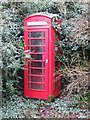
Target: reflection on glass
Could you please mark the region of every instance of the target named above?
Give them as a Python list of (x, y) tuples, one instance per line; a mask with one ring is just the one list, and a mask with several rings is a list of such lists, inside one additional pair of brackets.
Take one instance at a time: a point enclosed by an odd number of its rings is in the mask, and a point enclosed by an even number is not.
[(40, 39), (38, 40), (31, 40), (31, 45), (42, 45), (42, 40)]
[(31, 67), (42, 67), (42, 62), (32, 62), (31, 65)]
[(34, 60), (42, 60), (42, 54), (31, 54), (31, 58)]
[(31, 76), (31, 82), (42, 82), (42, 77), (40, 76)]
[(31, 89), (37, 89), (42, 90), (43, 88), (42, 84), (31, 83)]
[(34, 38), (42, 38), (42, 32), (41, 31), (37, 31), (35, 32), (31, 32), (31, 37)]
[(42, 47), (37, 47), (33, 46), (32, 48), (31, 46), (31, 51), (36, 52), (42, 52)]
[(39, 69), (31, 69), (31, 74), (40, 75), (42, 75), (42, 68), (41, 70)]

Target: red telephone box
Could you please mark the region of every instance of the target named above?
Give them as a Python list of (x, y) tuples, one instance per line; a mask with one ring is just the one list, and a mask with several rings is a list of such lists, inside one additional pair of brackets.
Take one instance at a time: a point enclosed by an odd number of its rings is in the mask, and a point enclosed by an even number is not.
[[(31, 98), (46, 99), (53, 98), (51, 97), (56, 97), (60, 94), (61, 88), (60, 68), (60, 63), (56, 60), (55, 59), (58, 49), (55, 45), (56, 40), (55, 35), (55, 30), (52, 26), (52, 21), (55, 16), (56, 15), (52, 14), (36, 13), (38, 14), (34, 14), (24, 19), (24, 32), (25, 50), (26, 54), (29, 55), (30, 58), (26, 58), (25, 70), (24, 75), (24, 95)], [(60, 20), (57, 20), (57, 21), (61, 24)]]

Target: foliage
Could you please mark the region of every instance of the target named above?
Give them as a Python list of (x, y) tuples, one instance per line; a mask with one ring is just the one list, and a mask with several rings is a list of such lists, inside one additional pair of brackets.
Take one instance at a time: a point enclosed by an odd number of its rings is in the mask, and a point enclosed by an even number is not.
[(6, 90), (7, 95), (13, 95), (14, 91), (15, 93), (15, 87), (14, 89), (12, 80), (7, 80), (6, 84), (6, 88), (7, 92)]
[(51, 102), (47, 101), (47, 102), (43, 100), (27, 99), (22, 96), (15, 95), (11, 96), (9, 100), (6, 101), (6, 99), (3, 103), (1, 111), (2, 109), (2, 115), (3, 119), (7, 118), (11, 119), (10, 118), (14, 119), (12, 118), (22, 118), (20, 119), (25, 118), (53, 118), (51, 117), (56, 118), (86, 118), (86, 120), (89, 116), (89, 112), (90, 113), (88, 110), (84, 109), (83, 110), (77, 107), (77, 101), (74, 99), (70, 99), (70, 101), (68, 101), (68, 99), (66, 97), (62, 98), (55, 98), (55, 101)]
[[(87, 5), (89, 4), (83, 3), (79, 4), (78, 2), (67, 2), (65, 3), (66, 7), (66, 14), (64, 14), (64, 16), (62, 20), (62, 32), (60, 35), (60, 29), (58, 30), (59, 29), (55, 29), (59, 31), (58, 32), (56, 37), (56, 39), (58, 35), (61, 41), (57, 40), (57, 44), (60, 48), (62, 52), (61, 53), (63, 54), (59, 54), (57, 57), (57, 58), (62, 64), (62, 65), (61, 69), (63, 74), (60, 76), (62, 76), (62, 80), (63, 84), (67, 86), (66, 89), (64, 88), (65, 94), (67, 90), (67, 97), (71, 97), (73, 95), (80, 95), (80, 99), (82, 95), (82, 97), (81, 101), (83, 101), (82, 104), (88, 106), (89, 101), (87, 100), (85, 101), (84, 102), (85, 98), (89, 99), (88, 98), (88, 95), (86, 98), (87, 92), (88, 94), (89, 80), (89, 69), (90, 69), (88, 65), (90, 60), (90, 58), (88, 52), (90, 52), (89, 45), (89, 40), (88, 36), (90, 31), (89, 32), (88, 19), (88, 9)], [(59, 26), (57, 24), (57, 26), (56, 28)], [(87, 74), (86, 72), (87, 70)]]
[(88, 108), (89, 111), (90, 109), (90, 90), (86, 91), (88, 92), (84, 92), (84, 94), (78, 93), (75, 97), (78, 101), (78, 106), (79, 104), (80, 108), (86, 108), (84, 107)]
[(2, 59), (1, 57), (2, 64), (0, 64), (1, 68), (2, 68), (3, 88), (4, 88), (3, 92), (4, 92), (6, 96), (11, 95), (14, 93), (15, 93), (16, 86), (18, 86), (18, 81), (19, 83), (18, 79), (19, 75), (18, 77), (18, 71), (21, 69), (23, 69), (24, 61), (25, 61), (24, 58), (24, 48), (23, 35), (22, 31), (23, 33), (23, 27), (21, 27), (21, 23), (22, 23), (19, 19), (17, 14), (14, 14), (14, 8), (12, 8), (11, 3), (6, 3), (8, 4), (4, 3), (6, 4), (2, 4), (2, 14), (3, 12), (2, 17), (3, 21), (2, 28), (3, 26), (2, 37), (2, 48), (1, 46)]

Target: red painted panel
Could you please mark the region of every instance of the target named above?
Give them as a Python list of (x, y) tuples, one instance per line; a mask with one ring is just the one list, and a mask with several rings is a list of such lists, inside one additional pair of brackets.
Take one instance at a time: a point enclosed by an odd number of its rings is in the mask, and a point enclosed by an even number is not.
[[(57, 64), (55, 67), (56, 60), (55, 62), (55, 54), (56, 56), (55, 47), (55, 31), (51, 24), (52, 20), (53, 19), (46, 16), (36, 15), (32, 15), (34, 16), (30, 16), (24, 20), (24, 33), (25, 49), (25, 53), (30, 55), (29, 56), (32, 58), (26, 58), (25, 70), (24, 75), (24, 94), (25, 98), (27, 96), (31, 98), (46, 99), (48, 99), (50, 95), (51, 96), (57, 97), (59, 94), (61, 90), (61, 84), (60, 71), (58, 71), (56, 75), (55, 70), (57, 66), (58, 68)], [(61, 22), (58, 18), (57, 22), (61, 25)], [(26, 50), (29, 50), (27, 53)], [(39, 25), (40, 23), (41, 21), (41, 25)], [(59, 66), (60, 68), (60, 65)]]
[[(27, 53), (30, 54), (32, 58), (28, 60), (28, 59), (27, 58), (26, 62), (28, 61), (27, 66), (25, 66), (27, 70), (27, 72), (25, 72), (25, 89), (26, 93), (25, 95), (26, 97), (28, 93), (29, 95), (29, 97), (32, 98), (36, 98), (36, 92), (38, 96), (39, 99), (41, 95), (43, 98), (44, 99), (48, 98), (48, 86), (49, 88), (48, 79), (48, 64), (46, 63), (46, 59), (48, 59), (48, 29), (42, 29), (42, 31), (39, 29), (30, 29), (29, 32), (26, 33), (26, 36), (28, 36), (26, 41), (28, 41), (27, 44), (28, 44), (27, 47), (28, 45), (28, 50), (29, 50), (31, 51)], [(34, 50), (33, 52), (30, 50)], [(33, 46), (34, 48), (34, 49), (32, 48)], [(36, 38), (37, 36), (37, 40)], [(26, 47), (25, 49), (27, 49)], [(32, 39), (33, 38), (35, 39)]]

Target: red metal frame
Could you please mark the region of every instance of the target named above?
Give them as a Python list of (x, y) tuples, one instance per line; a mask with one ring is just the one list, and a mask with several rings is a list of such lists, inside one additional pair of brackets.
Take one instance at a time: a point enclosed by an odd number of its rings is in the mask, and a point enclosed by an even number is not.
[[(46, 99), (47, 99), (50, 97), (57, 97), (59, 94), (61, 90), (61, 83), (60, 78), (60, 76), (58, 80), (54, 80), (56, 79), (55, 74), (55, 39), (55, 31), (51, 25), (52, 20), (53, 19), (47, 16), (38, 14), (27, 17), (24, 21), (24, 35), (25, 47), (25, 51), (27, 50), (31, 50), (26, 53), (27, 54), (29, 54), (34, 57), (34, 59), (30, 59), (26, 58), (25, 70), (24, 75), (24, 94), (25, 98), (27, 96), (31, 98)], [(46, 25), (35, 25), (31, 25), (31, 23), (28, 23), (32, 26), (28, 26), (27, 23), (28, 22), (32, 21), (30, 22), (36, 22), (35, 24), (39, 21), (41, 21), (43, 23), (43, 21), (47, 21)], [(31, 35), (35, 35), (37, 36), (37, 33), (42, 34), (42, 37), (35, 37), (31, 37)], [(55, 83), (57, 87), (57, 85), (60, 84), (60, 86), (57, 88), (55, 88)], [(42, 68), (41, 66), (42, 63)], [(44, 35), (45, 33), (45, 37)], [(42, 41), (42, 45), (41, 43)], [(45, 41), (45, 45), (44, 43)], [(40, 74), (39, 72), (40, 70)], [(41, 72), (42, 70), (42, 74)], [(41, 81), (42, 79), (42, 83)]]

